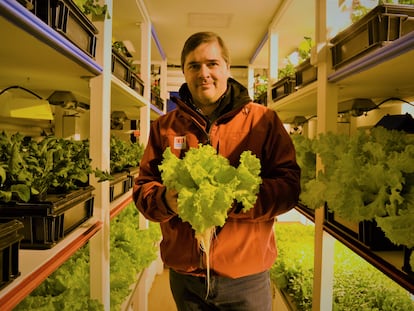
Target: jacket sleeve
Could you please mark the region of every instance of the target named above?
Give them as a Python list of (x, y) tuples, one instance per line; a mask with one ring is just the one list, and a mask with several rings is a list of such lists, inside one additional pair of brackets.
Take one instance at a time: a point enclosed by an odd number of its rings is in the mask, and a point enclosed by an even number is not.
[(273, 219), (275, 217), (292, 209), (298, 201), (300, 192), (300, 168), (296, 161), (296, 153), (293, 143), (282, 122), (274, 111), (268, 111), (266, 119), (268, 122), (268, 134), (263, 143), (260, 159), (262, 167), (261, 172), (262, 182), (255, 206), (247, 212), (241, 212), (241, 206), (236, 206), (229, 212), (229, 220), (240, 218), (246, 220), (250, 219), (256, 221)]
[(166, 188), (162, 183), (160, 173), (158, 167), (162, 160), (163, 146), (159, 133), (157, 130), (157, 122), (151, 123), (149, 140), (140, 163), (140, 169), (139, 174), (134, 183), (133, 192), (133, 199), (139, 211), (149, 220), (157, 222), (163, 222), (167, 221), (176, 215), (169, 207), (165, 199), (165, 194)]

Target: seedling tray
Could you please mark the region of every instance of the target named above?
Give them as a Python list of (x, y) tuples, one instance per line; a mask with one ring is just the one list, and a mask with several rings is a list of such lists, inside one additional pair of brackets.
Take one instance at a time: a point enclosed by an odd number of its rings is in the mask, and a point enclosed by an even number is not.
[(131, 71), (130, 80), (130, 87), (135, 90), (138, 94), (143, 95), (144, 93), (144, 83), (142, 80), (136, 73), (132, 72)]
[(267, 91), (263, 93), (255, 100), (255, 102), (264, 106), (267, 106)]
[(114, 201), (116, 199), (127, 192), (130, 188), (130, 184), (131, 184), (130, 178), (127, 172), (119, 172), (121, 173), (117, 173), (113, 174), (114, 179), (110, 182), (110, 202)]
[(68, 234), (93, 215), (93, 208), (94, 198), (92, 194), (93, 189), (92, 185), (81, 189), (76, 190), (64, 195), (48, 195), (45, 201), (24, 203), (20, 202), (16, 202), (0, 203), (0, 222), (8, 221), (15, 219), (23, 223), (24, 227), (22, 231), (23, 237), (21, 244), (21, 249), (48, 249), (54, 246)]
[(20, 242), (23, 237), (19, 232), (20, 229), (23, 228), (23, 224), (16, 220), (12, 220), (5, 223), (0, 223), (0, 289), (4, 287), (20, 275), (19, 268), (19, 254)]
[(132, 167), (127, 169), (129, 181), (129, 188), (133, 188), (134, 184), (135, 178), (138, 177), (139, 171), (139, 166), (135, 167)]
[(120, 79), (126, 84), (131, 87), (131, 70), (130, 65), (124, 56), (121, 55), (117, 50), (113, 48), (112, 51), (112, 72), (116, 77)]
[(273, 102), (274, 102), (294, 92), (295, 91), (295, 87), (296, 81), (295, 83), (295, 78), (291, 77), (284, 77), (272, 85), (271, 90), (272, 98)]
[(333, 226), (337, 228), (373, 251), (384, 251), (401, 250), (402, 247), (394, 244), (387, 238), (382, 230), (377, 225), (375, 221), (362, 221), (358, 223), (352, 223), (341, 218), (336, 216), (334, 212), (326, 211), (325, 214), (325, 221), (329, 223)]
[(298, 66), (295, 69), (295, 75), (296, 89), (298, 89), (304, 86), (317, 80), (317, 67), (311, 65), (310, 60), (311, 59), (307, 59)]
[(410, 5), (392, 4), (383, 4), (375, 7), (358, 21), (353, 24), (330, 40), (332, 57), (332, 63), (334, 70), (351, 61), (364, 55), (373, 50), (381, 47), (388, 43), (397, 39), (413, 31), (414, 29), (414, 6)]
[(95, 57), (96, 45), (96, 35), (98, 31), (91, 21), (86, 16), (77, 6), (72, 0), (34, 0), (35, 8), (35, 14), (46, 23), (73, 43), (92, 57)]
[(164, 106), (164, 103), (161, 97), (154, 92), (151, 92), (151, 104), (158, 108), (158, 109), (163, 110)]
[(404, 247), (404, 258), (402, 270), (408, 274), (408, 275), (414, 279), (414, 270), (410, 263), (410, 258), (412, 255), (414, 248), (409, 248), (405, 246)]

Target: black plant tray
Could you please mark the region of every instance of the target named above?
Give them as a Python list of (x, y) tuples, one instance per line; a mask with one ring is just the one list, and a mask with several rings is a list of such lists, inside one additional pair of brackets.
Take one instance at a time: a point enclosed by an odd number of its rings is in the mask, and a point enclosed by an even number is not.
[(403, 246), (398, 246), (393, 243), (387, 238), (382, 230), (377, 225), (375, 221), (362, 221), (358, 223), (352, 223), (340, 218), (336, 216), (334, 212), (327, 211), (325, 208), (325, 221), (331, 225), (337, 228), (361, 243), (373, 251), (384, 251), (401, 250)]
[(36, 0), (17, 0), (17, 2), (19, 2), (21, 4), (28, 10), (34, 14), (36, 14), (36, 4), (35, 6)]
[(158, 108), (158, 109), (163, 110), (164, 106), (164, 102), (160, 96), (156, 93), (155, 92), (151, 92), (151, 104)]
[(96, 35), (98, 31), (91, 21), (86, 16), (77, 6), (72, 0), (32, 0), (34, 7), (31, 11), (42, 20), (77, 46), (90, 56), (95, 58), (96, 44)]
[(135, 179), (138, 176), (139, 172), (139, 166), (135, 167), (133, 167), (127, 168), (128, 175), (129, 181), (129, 188), (133, 188)]
[(297, 89), (317, 80), (317, 67), (311, 65), (310, 60), (311, 59), (307, 59), (295, 68), (296, 89)]
[(264, 106), (267, 106), (267, 92), (262, 93), (259, 97), (255, 100), (255, 102)]
[(12, 220), (5, 223), (0, 223), (0, 289), (4, 287), (20, 275), (19, 266), (19, 254), (20, 242), (24, 237), (18, 232), (24, 226), (21, 222), (16, 220)]
[(111, 175), (115, 178), (110, 182), (110, 202), (114, 201), (116, 199), (122, 195), (129, 191), (131, 182), (131, 180), (127, 172), (119, 172)]
[(143, 95), (144, 93), (144, 83), (140, 77), (135, 73), (133, 72), (131, 72), (130, 77), (130, 87), (135, 90), (138, 94)]
[(120, 79), (126, 84), (131, 87), (131, 75), (132, 71), (130, 65), (125, 57), (115, 49), (113, 47), (112, 50), (112, 71), (113, 75)]
[(295, 78), (291, 77), (284, 77), (272, 85), (271, 90), (272, 98), (273, 102), (274, 102), (294, 92), (295, 90), (295, 84), (296, 86)]
[(93, 215), (94, 198), (91, 192), (95, 189), (91, 186), (90, 186), (62, 195), (48, 195), (45, 201), (24, 203), (20, 202), (16, 202), (0, 203), (0, 223), (14, 219), (21, 221), (25, 227), (22, 230), (23, 237), (21, 244), (21, 249), (48, 249), (54, 246), (68, 234)]
[(382, 4), (374, 8), (359, 20), (338, 34), (330, 40), (332, 57), (332, 63), (334, 70), (353, 60), (364, 55), (369, 52), (380, 47), (405, 35), (414, 30), (414, 5), (390, 4)]
[(414, 249), (414, 248), (409, 248), (405, 246), (404, 247), (404, 258), (402, 270), (405, 272), (414, 279), (414, 267), (411, 266), (410, 262), (410, 258), (413, 253)]

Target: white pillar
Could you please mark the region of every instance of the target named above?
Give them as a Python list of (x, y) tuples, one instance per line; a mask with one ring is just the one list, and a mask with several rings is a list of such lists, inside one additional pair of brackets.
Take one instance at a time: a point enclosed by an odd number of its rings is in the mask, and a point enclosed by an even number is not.
[[(316, 65), (318, 70), (317, 101), (317, 114), (318, 118), (317, 127), (317, 133), (325, 133), (329, 131), (336, 132), (337, 128), (337, 88), (334, 84), (328, 83), (328, 75), (332, 68), (329, 53), (329, 49), (327, 43), (327, 2), (333, 2), (328, 0), (315, 0), (315, 10), (316, 14), (315, 27), (316, 31), (315, 34), (316, 49), (314, 50), (312, 59), (316, 59)], [(315, 211), (315, 251), (314, 274), (313, 299), (312, 310), (332, 310), (333, 296), (333, 276), (334, 254), (334, 238), (323, 230), (324, 214), (324, 207), (322, 206)], [(318, 156), (316, 170), (324, 169)]]
[[(98, 168), (105, 171), (109, 171), (110, 167), (110, 149), (109, 145), (110, 139), (111, 81), (112, 74), (111, 69), (112, 23), (112, 19), (105, 18), (103, 21), (98, 21), (93, 24), (99, 29), (98, 46), (96, 49), (96, 61), (102, 65), (104, 72), (99, 76), (91, 79), (90, 84), (91, 91), (90, 98), (90, 153), (93, 168)], [(91, 239), (89, 243), (90, 247), (90, 260), (93, 264), (90, 265), (90, 288), (91, 298), (98, 299), (104, 306), (104, 310), (110, 310), (110, 235), (110, 223), (109, 182), (98, 183), (93, 175), (91, 175), (91, 184), (95, 187), (94, 212), (94, 216), (101, 220), (103, 224), (102, 229), (97, 232)], [(110, 15), (112, 16), (112, 0), (105, 0)]]

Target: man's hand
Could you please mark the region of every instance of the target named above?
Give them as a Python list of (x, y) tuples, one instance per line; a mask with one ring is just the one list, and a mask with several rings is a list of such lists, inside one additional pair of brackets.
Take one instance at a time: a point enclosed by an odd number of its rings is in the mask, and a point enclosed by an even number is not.
[(174, 213), (178, 213), (178, 203), (177, 205), (178, 192), (174, 190), (166, 190), (165, 197), (167, 203), (169, 207)]

